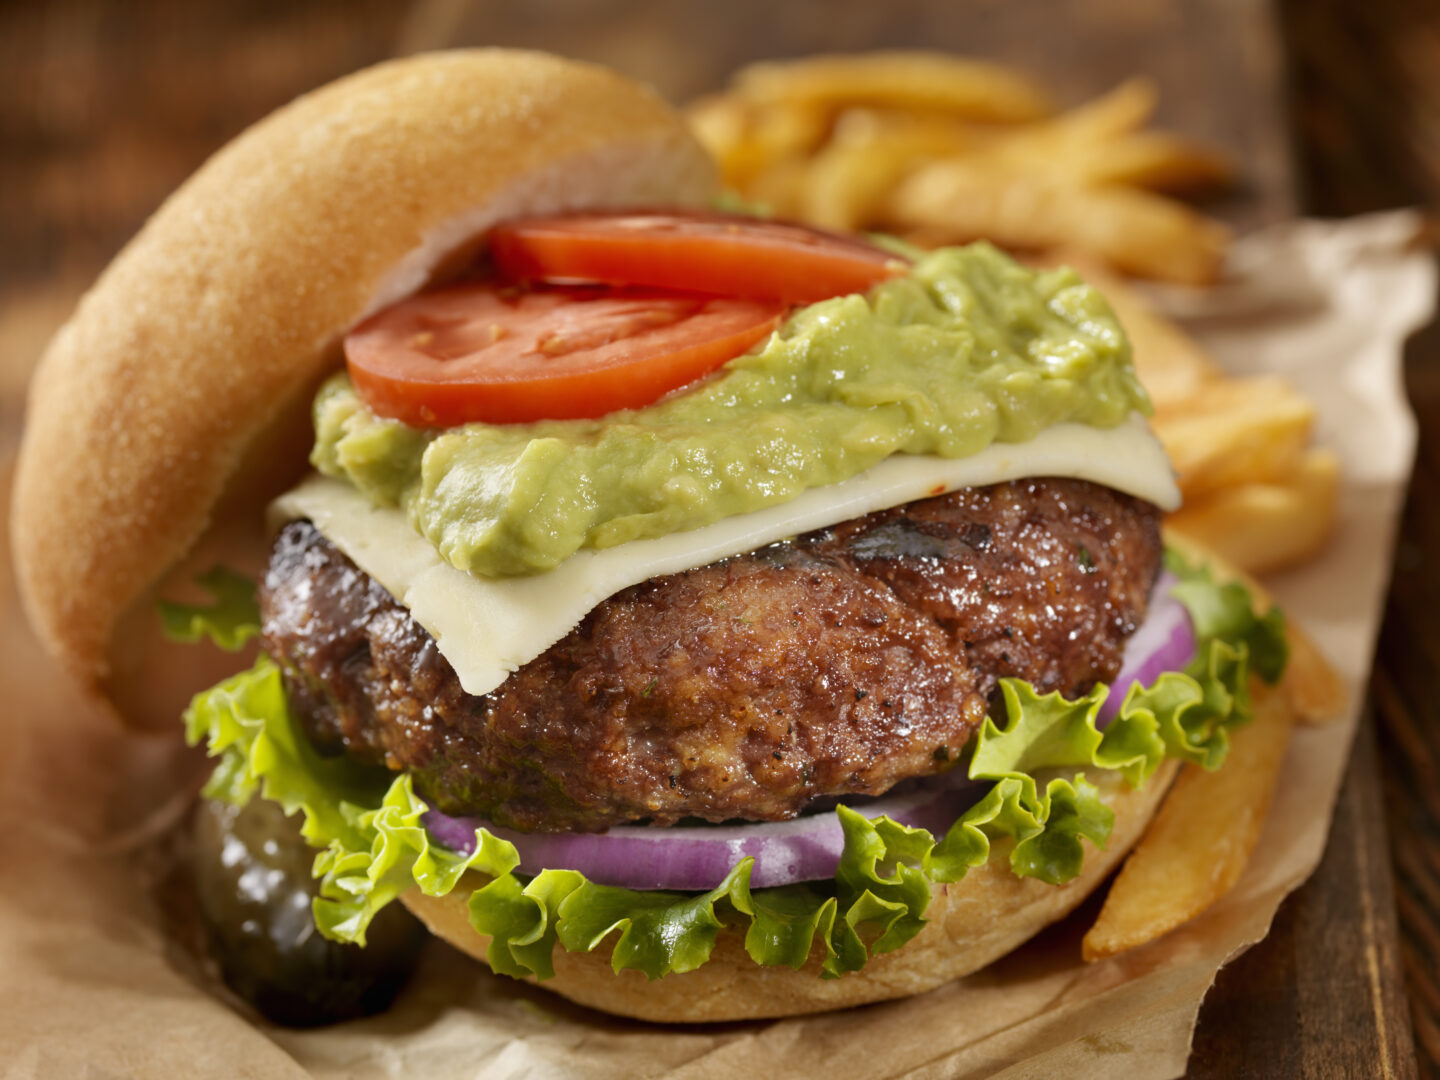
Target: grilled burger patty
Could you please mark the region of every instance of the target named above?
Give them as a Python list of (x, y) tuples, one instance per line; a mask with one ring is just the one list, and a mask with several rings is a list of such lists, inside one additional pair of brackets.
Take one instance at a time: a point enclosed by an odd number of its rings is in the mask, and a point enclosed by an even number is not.
[(1159, 512), (1153, 505), (1086, 481), (1038, 479), (967, 489), (874, 514), (683, 573), (652, 579), (603, 601), (575, 630), (486, 696), (469, 696), (427, 632), (391, 596), (305, 521), (288, 524), (278, 537), (261, 595), (265, 649), (282, 667), (292, 706), (318, 749), (410, 771), (419, 792), (437, 808), (531, 831), (597, 831), (623, 822), (673, 823), (683, 818), (776, 820), (791, 817), (820, 796), (882, 793), (897, 782), (947, 769), (984, 718), (999, 677), (1017, 676), (1044, 690), (1079, 694), (1117, 675), (1125, 640), (1143, 618), (1161, 559)]

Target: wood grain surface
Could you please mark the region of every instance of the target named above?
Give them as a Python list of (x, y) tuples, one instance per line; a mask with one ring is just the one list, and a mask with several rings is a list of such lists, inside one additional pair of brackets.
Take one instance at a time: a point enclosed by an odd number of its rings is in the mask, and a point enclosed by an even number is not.
[[(775, 3), (771, 0), (500, 3), (366, 0), (194, 4), (184, 0), (60, 0), (50, 3), (0, 3), (0, 471), (8, 476), (30, 363), (79, 290), (167, 193), (223, 141), (294, 94), (398, 51), (463, 42), (538, 46), (600, 59), (652, 80), (680, 100), (719, 84), (733, 67), (755, 57), (917, 43), (1017, 62), (1041, 77), (1065, 102), (1081, 101), (1139, 70), (1161, 86), (1163, 123), (1231, 148), (1243, 163), (1247, 186), (1220, 210), (1244, 226), (1302, 211), (1338, 214), (1436, 200), (1440, 174), (1440, 5), (1430, 0), (1286, 0), (1277, 6), (1234, 0), (1009, 0)], [(1413, 342), (1406, 373), (1421, 422), (1420, 460), (1406, 515), (1372, 695), (1379, 736), (1361, 735), (1325, 859), (1315, 879), (1284, 904), (1270, 937), (1225, 970), (1201, 1013), (1192, 1077), (1440, 1076), (1440, 563), (1440, 336), (1433, 329)]]
[[(1419, 421), (1419, 444), (1415, 472), (1401, 527), (1385, 622), (1382, 627), (1372, 683), (1372, 706), (1382, 782), (1380, 805), (1389, 839), (1399, 931), (1399, 955), (1422, 1076), (1440, 1079), (1440, 326), (1432, 325), (1412, 338), (1406, 356), (1406, 387)], [(1280, 9), (1289, 51), (1295, 138), (1304, 210), (1319, 215), (1344, 215), (1417, 204), (1440, 213), (1440, 4), (1425, 0), (1352, 3), (1347, 0), (1287, 0)], [(1342, 827), (1332, 839), (1332, 848), (1347, 841)]]

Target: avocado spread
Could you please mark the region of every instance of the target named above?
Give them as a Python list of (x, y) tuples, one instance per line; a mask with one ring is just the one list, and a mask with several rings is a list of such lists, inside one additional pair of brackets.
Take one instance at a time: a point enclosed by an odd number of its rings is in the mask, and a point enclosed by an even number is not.
[(865, 294), (845, 295), (796, 310), (766, 343), (732, 361), (713, 376), (648, 407), (593, 419), (499, 425), (475, 423), (446, 430), (417, 429), (371, 414), (343, 374), (325, 384), (315, 402), (316, 443), (311, 460), (322, 473), (351, 482), (376, 505), (401, 507), (448, 562), (485, 577), (519, 575), (551, 569), (575, 552), (686, 530), (792, 498), (807, 488), (839, 482), (896, 453), (966, 457), (995, 441), (1024, 442), (1048, 426), (1069, 421), (1110, 428), (1150, 405), (1132, 370), (1129, 345), (1106, 301), (1069, 269), (1030, 271), (985, 243), (924, 254), (909, 275), (886, 281)]

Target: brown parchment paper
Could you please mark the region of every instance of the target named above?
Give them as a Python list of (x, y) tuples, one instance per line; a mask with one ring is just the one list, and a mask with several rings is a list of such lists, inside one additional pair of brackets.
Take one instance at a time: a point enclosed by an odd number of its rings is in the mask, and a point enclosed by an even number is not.
[[(1413, 455), (1414, 424), (1400, 390), (1399, 355), (1404, 335), (1429, 318), (1436, 286), (1431, 259), (1411, 248), (1418, 222), (1400, 213), (1339, 223), (1296, 223), (1253, 236), (1238, 246), (1231, 280), (1209, 293), (1163, 293), (1160, 301), (1182, 316), (1226, 365), (1241, 371), (1283, 371), (1320, 403), (1319, 439), (1340, 451), (1346, 476), (1338, 533), (1322, 559), (1271, 582), (1292, 616), (1302, 620), (1345, 674), (1353, 700), (1343, 723), (1297, 731), (1260, 847), (1235, 891), (1198, 921), (1151, 945), (1101, 965), (1081, 964), (1079, 942), (1094, 905), (985, 971), (909, 1001), (784, 1022), (665, 1028), (605, 1018), (494, 975), (436, 943), (427, 947), (419, 977), (393, 1010), (378, 1018), (308, 1033), (259, 1027), (202, 988), (203, 978), (169, 936), (155, 886), (157, 841), (185, 812), (199, 764), (173, 740), (119, 733), (69, 691), (22, 628), (6, 555), (0, 586), (0, 937), (0, 1069), (6, 1077), (648, 1077), (825, 1076), (831, 1080), (866, 1077), (1174, 1077), (1183, 1073), (1199, 1003), (1224, 961), (1264, 934), (1279, 903), (1318, 864), (1375, 639), (1398, 509)], [(0, 347), (6, 338), (8, 312), (0, 311)]]

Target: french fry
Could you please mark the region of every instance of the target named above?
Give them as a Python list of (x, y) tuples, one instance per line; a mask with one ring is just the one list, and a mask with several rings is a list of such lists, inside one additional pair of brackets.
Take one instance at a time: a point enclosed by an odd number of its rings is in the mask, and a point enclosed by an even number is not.
[(1197, 386), (1184, 400), (1158, 410), (1152, 423), (1174, 466), (1180, 487), (1188, 501), (1239, 485), (1282, 481), (1297, 471), (1313, 428), (1315, 406), (1283, 379), (1275, 376), (1215, 379)]
[(1289, 653), (1286, 671), (1281, 683), (1299, 722), (1312, 726), (1319, 726), (1330, 722), (1342, 715), (1349, 700), (1349, 691), (1339, 673), (1325, 658), (1319, 648), (1304, 630), (1292, 620), (1287, 622), (1287, 638)]
[(874, 216), (875, 210), (895, 183), (911, 167), (907, 157), (888, 152), (890, 148), (881, 143), (870, 144), (833, 142), (809, 161), (800, 197), (801, 215), (805, 220), (824, 228), (848, 231), (862, 229)]
[(1053, 141), (1077, 145), (1104, 141), (1136, 130), (1143, 126), (1154, 113), (1158, 97), (1155, 86), (1149, 79), (1137, 77), (1127, 80), (1105, 94), (1088, 102), (1029, 127), (1029, 131), (1042, 135), (1042, 141)]
[(1211, 773), (1193, 765), (1185, 766), (1141, 841), (1131, 853), (1112, 886), (1097, 921), (1082, 941), (1085, 961), (1103, 960), (1154, 940), (1202, 913), (1230, 890), (1238, 880), (1258, 840), (1284, 757), (1295, 717), (1288, 696), (1257, 681), (1252, 685), (1253, 722), (1231, 734), (1231, 750), (1223, 767)]
[(1203, 194), (1222, 189), (1234, 181), (1234, 163), (1224, 154), (1163, 132), (1129, 132), (1120, 138), (1092, 144), (1066, 162), (1070, 175), (1088, 184), (1113, 184), (1134, 186), (1172, 194)]
[(1115, 140), (1133, 133), (1148, 120), (1156, 105), (1156, 94), (1153, 84), (1144, 79), (1131, 79), (1099, 98), (1045, 120), (1013, 128), (997, 137), (970, 160), (979, 169), (1004, 171), (1027, 177), (1051, 177), (1071, 185), (1085, 178), (1078, 176), (1072, 164), (1077, 159), (1093, 159)]
[[(752, 121), (749, 138), (735, 167), (755, 185), (762, 184), (767, 175), (776, 171), (789, 172), (801, 178), (812, 153), (819, 148), (825, 137), (825, 114), (815, 110), (800, 107), (767, 110)], [(797, 190), (794, 205), (798, 208), (801, 193)]]
[(956, 152), (980, 139), (972, 130), (948, 118), (934, 115), (922, 116), (886, 110), (852, 108), (837, 116), (829, 142), (811, 159), (801, 198), (801, 217), (821, 227), (844, 230), (859, 230), (875, 220), (889, 190), (920, 162)]
[(991, 145), (998, 138), (997, 129), (988, 125), (978, 125), (941, 113), (920, 110), (910, 111), (872, 107), (851, 107), (843, 110), (835, 118), (831, 133), (832, 143), (886, 146), (888, 153), (907, 157), (912, 164), (925, 159), (976, 151)]
[(939, 53), (919, 51), (892, 51), (849, 55), (815, 56), (799, 60), (756, 63), (738, 72), (733, 81), (736, 92), (747, 101), (768, 106), (782, 102), (826, 106), (872, 105), (898, 108), (942, 111), (966, 118), (990, 122), (1013, 122), (1033, 120), (1050, 114), (1050, 102), (1037, 85), (1011, 69), (998, 64), (962, 59)]
[(750, 126), (750, 115), (744, 104), (735, 97), (725, 94), (712, 94), (692, 102), (686, 109), (686, 120), (696, 137), (719, 163), (728, 176), (732, 162), (743, 156)]
[[(1287, 620), (1286, 628), (1289, 657), (1281, 685), (1299, 721), (1308, 725), (1320, 725), (1335, 719), (1341, 714), (1349, 699), (1349, 692), (1343, 680), (1306, 632), (1293, 620)], [(1167, 524), (1164, 534), (1165, 546), (1175, 549), (1190, 563), (1207, 567), (1218, 582), (1238, 581), (1248, 588), (1256, 613), (1263, 613), (1274, 605), (1274, 597), (1260, 582), (1196, 541)]]
[(1095, 253), (1120, 269), (1159, 279), (1188, 284), (1203, 284), (1215, 280), (1228, 243), (1229, 231), (1180, 204), (1148, 192), (1120, 187), (1090, 188), (1020, 179), (1002, 170), (984, 169), (962, 157), (922, 166), (896, 188), (886, 203), (886, 220), (910, 228), (927, 228), (956, 240), (989, 239), (1002, 245), (1024, 248), (1073, 247)]
[(749, 198), (767, 208), (773, 214), (787, 218), (800, 217), (808, 181), (809, 163), (805, 158), (791, 157), (774, 161), (754, 178), (746, 190)]
[(1239, 484), (1188, 502), (1168, 520), (1173, 529), (1202, 543), (1250, 574), (1265, 574), (1307, 559), (1322, 547), (1333, 527), (1339, 488), (1339, 460), (1332, 451), (1320, 449), (1305, 452), (1292, 475), (1279, 480)]
[(1227, 157), (1207, 147), (1165, 133), (1138, 131), (1153, 111), (1157, 95), (1148, 80), (1135, 79), (1082, 106), (1040, 122), (1000, 130), (984, 141), (974, 138), (966, 149), (968, 163), (981, 170), (1007, 172), (1022, 178), (1045, 178), (1069, 187), (1112, 185), (1142, 187), (1157, 191), (1204, 192), (1218, 189), (1233, 179), (1234, 167)]
[(831, 119), (829, 111), (802, 104), (784, 104), (762, 110), (754, 109), (731, 95), (712, 95), (694, 102), (687, 111), (687, 119), (696, 136), (718, 162), (727, 185), (744, 193), (763, 174), (783, 162), (806, 159), (827, 137)]
[(832, 117), (828, 110), (800, 103), (781, 105), (755, 112), (750, 121), (749, 136), (757, 148), (756, 153), (764, 158), (766, 162), (809, 154), (818, 148), (828, 133)]

